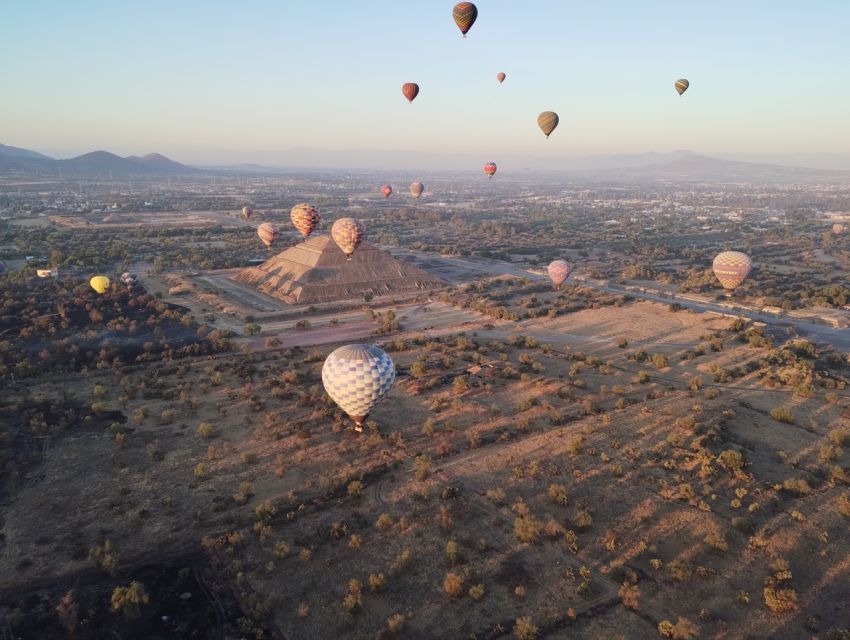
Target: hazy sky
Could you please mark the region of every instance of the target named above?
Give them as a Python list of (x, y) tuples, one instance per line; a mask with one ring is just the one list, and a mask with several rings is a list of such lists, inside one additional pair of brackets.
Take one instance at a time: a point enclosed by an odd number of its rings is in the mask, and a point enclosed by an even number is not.
[[(101, 148), (124, 154), (158, 151), (187, 162), (274, 161), (275, 152), (299, 146), (321, 149), (393, 149), (430, 152), (476, 154), (485, 160), (512, 156), (580, 155), (689, 149), (704, 153), (847, 153), (850, 149), (849, 0), (715, 0), (711, 2), (631, 0), (478, 0), (479, 18), (465, 40), (451, 19), (452, 0), (291, 0), (0, 1), (0, 142), (66, 156)], [(537, 128), (536, 117), (543, 109), (559, 112), (562, 124), (547, 142)], [(399, 89), (408, 80), (420, 83), (422, 93), (410, 106)], [(680, 99), (672, 85), (678, 76), (690, 79), (691, 89)], [(508, 75), (501, 86), (494, 77), (500, 70)]]

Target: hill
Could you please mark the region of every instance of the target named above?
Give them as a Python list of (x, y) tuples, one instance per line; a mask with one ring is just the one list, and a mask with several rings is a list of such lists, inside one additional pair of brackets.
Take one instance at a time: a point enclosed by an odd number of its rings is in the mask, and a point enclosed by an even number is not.
[(99, 176), (149, 176), (197, 174), (199, 170), (174, 161), (158, 153), (153, 153), (140, 157), (136, 156), (122, 157), (107, 151), (99, 150), (68, 159), (58, 160), (30, 150), (0, 144), (0, 172), (28, 174), (60, 174), (68, 176), (94, 177)]

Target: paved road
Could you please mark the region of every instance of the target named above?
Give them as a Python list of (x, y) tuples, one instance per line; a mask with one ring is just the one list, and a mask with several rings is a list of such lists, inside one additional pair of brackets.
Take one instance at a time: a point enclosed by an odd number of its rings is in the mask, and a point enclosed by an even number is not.
[[(617, 295), (629, 295), (633, 297), (665, 304), (676, 302), (685, 308), (700, 312), (711, 312), (733, 316), (743, 316), (770, 325), (794, 325), (800, 334), (815, 342), (827, 343), (842, 351), (850, 351), (850, 329), (842, 329), (794, 318), (769, 314), (739, 304), (734, 310), (716, 303), (686, 300), (678, 297), (673, 298), (637, 291), (627, 290), (623, 287), (606, 282), (573, 278), (577, 283), (593, 289)], [(445, 263), (445, 270), (449, 273), (457, 273), (459, 268), (469, 272), (490, 275), (509, 275), (534, 280), (549, 280), (545, 275), (533, 273), (522, 267), (498, 260), (446, 257), (392, 247), (393, 251), (396, 255), (407, 256), (434, 264)]]

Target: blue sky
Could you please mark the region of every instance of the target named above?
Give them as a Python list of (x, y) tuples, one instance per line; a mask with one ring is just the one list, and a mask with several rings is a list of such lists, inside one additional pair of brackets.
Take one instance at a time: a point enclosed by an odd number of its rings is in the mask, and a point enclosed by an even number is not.
[[(848, 82), (850, 3), (845, 0), (747, 0), (706, 2), (607, 0), (478, 0), (479, 19), (465, 40), (451, 20), (452, 1), (288, 0), (264, 1), (0, 0), (0, 142), (67, 156), (101, 147), (125, 154), (158, 151), (187, 162), (272, 161), (278, 151), (292, 148), (404, 150), (450, 154), (470, 153), (485, 158), (622, 153), (684, 149), (717, 154), (847, 153), (850, 148), (850, 86)], [(536, 127), (536, 115), (545, 109), (559, 112), (562, 124), (547, 142)], [(422, 93), (410, 106), (399, 89), (406, 80), (420, 83)], [(691, 89), (681, 99), (672, 88), (676, 77), (690, 78)], [(500, 70), (508, 75), (502, 86), (494, 78)]]

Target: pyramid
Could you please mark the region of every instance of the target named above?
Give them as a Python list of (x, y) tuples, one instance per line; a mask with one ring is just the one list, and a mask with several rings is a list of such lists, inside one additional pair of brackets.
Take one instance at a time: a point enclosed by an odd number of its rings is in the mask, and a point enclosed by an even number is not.
[(362, 244), (349, 260), (329, 236), (317, 235), (276, 255), (260, 265), (244, 269), (233, 278), (237, 281), (253, 285), (263, 292), (291, 304), (310, 304), (357, 298), (362, 298), (365, 294), (384, 295), (441, 287), (445, 284), (441, 279), (366, 243)]

